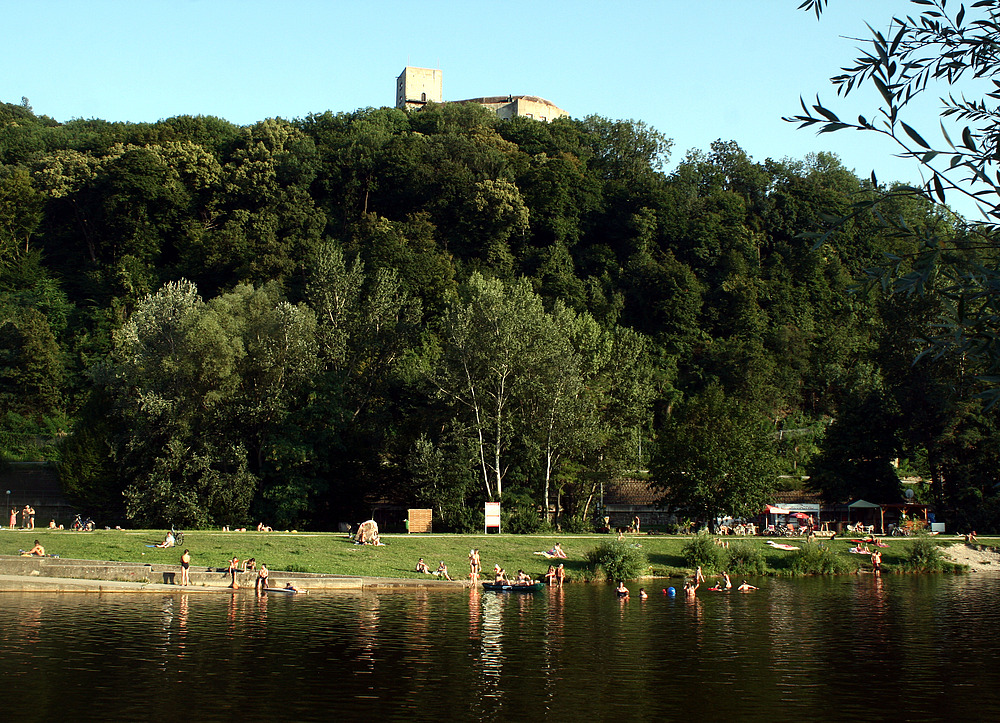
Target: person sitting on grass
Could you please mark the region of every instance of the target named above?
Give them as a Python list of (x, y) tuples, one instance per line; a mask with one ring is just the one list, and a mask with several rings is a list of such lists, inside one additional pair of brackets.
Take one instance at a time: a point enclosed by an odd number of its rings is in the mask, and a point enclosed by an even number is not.
[(431, 571), (429, 567), (422, 557), (417, 560), (415, 571), (419, 573), (431, 574)]
[(44, 548), (37, 539), (34, 542), (34, 546), (30, 550), (26, 552), (21, 552), (22, 556), (36, 556), (41, 557), (45, 556), (45, 552)]
[(156, 545), (157, 548), (167, 548), (174, 547), (176, 543), (172, 531), (168, 531), (163, 542)]
[(452, 580), (448, 573), (447, 567), (442, 559), (437, 570), (433, 573), (437, 576), (441, 576), (450, 581)]

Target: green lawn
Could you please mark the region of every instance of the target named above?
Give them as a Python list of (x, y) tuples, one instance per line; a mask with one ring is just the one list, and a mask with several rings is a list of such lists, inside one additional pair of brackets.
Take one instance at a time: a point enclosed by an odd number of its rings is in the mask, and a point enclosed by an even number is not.
[[(275, 570), (381, 577), (414, 578), (424, 577), (413, 570), (418, 557), (423, 557), (433, 570), (444, 559), (453, 578), (462, 579), (468, 575), (468, 555), (471, 548), (479, 548), (484, 572), (490, 573), (495, 562), (501, 564), (511, 575), (521, 568), (535, 576), (543, 574), (550, 561), (534, 552), (549, 549), (558, 540), (569, 557), (564, 562), (570, 579), (587, 579), (589, 572), (585, 554), (610, 538), (606, 535), (383, 535), (384, 547), (355, 545), (344, 533), (281, 533), (187, 531), (183, 546), (191, 550), (193, 567), (226, 567), (230, 557), (253, 558)], [(41, 529), (33, 531), (0, 530), (0, 554), (14, 554), (30, 548), (37, 537), (50, 555), (66, 558), (116, 561), (177, 563), (182, 549), (159, 549), (146, 546), (163, 540), (163, 530), (99, 530), (90, 533)], [(626, 538), (629, 543), (639, 544), (648, 557), (651, 575), (661, 577), (679, 576), (689, 573), (682, 551), (690, 536), (640, 535)], [(764, 538), (728, 538), (733, 541), (743, 540), (762, 549), (769, 574), (782, 574), (792, 553), (767, 547)], [(883, 568), (890, 571), (902, 562), (911, 542), (892, 538), (883, 552)], [(852, 542), (838, 539), (832, 543), (833, 548), (854, 566), (869, 567), (868, 557), (846, 553)], [(956, 544), (959, 538), (942, 538), (941, 544)], [(782, 540), (800, 546), (802, 539)]]

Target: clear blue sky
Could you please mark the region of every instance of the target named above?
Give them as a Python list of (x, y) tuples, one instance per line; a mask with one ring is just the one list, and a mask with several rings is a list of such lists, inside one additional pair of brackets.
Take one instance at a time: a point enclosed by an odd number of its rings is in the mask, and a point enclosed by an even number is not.
[[(617, 2), (545, 0), (403, 2), (343, 0), (0, 0), (4, 54), (0, 100), (15, 103), (27, 96), (36, 112), (63, 121), (81, 117), (140, 123), (183, 114), (215, 115), (240, 125), (271, 117), (295, 118), (327, 110), (336, 112), (394, 104), (394, 80), (405, 65), (442, 68), (445, 100), (507, 93), (539, 95), (578, 117), (589, 115), (642, 120), (674, 139), (674, 163), (691, 148), (707, 150), (714, 139), (734, 140), (758, 162), (770, 158), (802, 158), (811, 151), (832, 151), (861, 176), (875, 170), (880, 180), (920, 181), (914, 165), (891, 158), (897, 150), (886, 141), (847, 131), (819, 136), (780, 120), (798, 111), (799, 96), (835, 101), (828, 78), (855, 57), (856, 42), (842, 36), (867, 36), (864, 20), (883, 30), (892, 14), (913, 12), (906, 0), (832, 0), (822, 20), (796, 9), (801, 0), (621, 0)], [(872, 113), (859, 97), (842, 116)], [(935, 132), (936, 119), (921, 127)]]

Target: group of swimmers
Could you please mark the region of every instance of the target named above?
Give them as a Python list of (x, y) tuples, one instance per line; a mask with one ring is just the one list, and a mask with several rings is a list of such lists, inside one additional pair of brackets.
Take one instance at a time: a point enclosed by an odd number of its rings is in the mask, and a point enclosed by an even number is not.
[[(683, 587), (683, 591), (686, 598), (693, 599), (696, 597), (696, 591), (700, 584), (697, 579), (697, 575), (693, 578), (686, 580)], [(733, 588), (732, 583), (727, 573), (723, 573), (724, 582), (707, 589), (715, 591), (727, 591)], [(628, 598), (630, 594), (623, 581), (619, 581), (616, 591), (619, 597)], [(759, 589), (755, 586), (751, 585), (745, 581), (735, 589), (741, 592), (747, 592)], [(642, 600), (648, 599), (648, 595), (644, 588), (639, 588), (639, 598)], [(673, 588), (664, 588), (663, 593), (672, 595)]]
[[(685, 580), (683, 591), (686, 598), (692, 599), (696, 596), (696, 592), (702, 582), (706, 582), (700, 565), (696, 570), (695, 574), (692, 578)], [(719, 591), (726, 592), (731, 591), (734, 587), (730, 577), (727, 572), (722, 572), (722, 579), (713, 586), (707, 589), (710, 591)], [(739, 592), (749, 592), (759, 589), (758, 587), (751, 585), (744, 580), (740, 585), (734, 588)], [(668, 594), (668, 589), (664, 589), (664, 594)]]
[[(630, 592), (621, 579), (616, 588), (617, 595), (621, 598), (630, 598)], [(644, 588), (640, 588), (638, 594), (639, 598), (642, 600), (647, 600), (648, 595)]]

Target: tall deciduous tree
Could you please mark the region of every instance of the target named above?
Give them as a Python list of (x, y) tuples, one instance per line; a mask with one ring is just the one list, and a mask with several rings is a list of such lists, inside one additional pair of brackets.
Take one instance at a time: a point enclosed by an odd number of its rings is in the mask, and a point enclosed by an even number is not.
[(461, 296), (448, 313), (444, 322), (441, 359), (433, 375), (433, 380), (444, 397), (462, 409), (478, 445), (478, 459), (482, 484), (487, 499), (499, 499), (503, 493), (505, 477), (509, 463), (507, 458), (514, 429), (514, 401), (519, 385), (525, 384), (546, 354), (549, 335), (548, 320), (539, 297), (534, 294), (525, 278), (506, 284), (499, 280), (485, 278), (477, 273), (461, 288)]
[(770, 429), (763, 420), (737, 401), (725, 397), (721, 388), (712, 384), (700, 394), (681, 403), (660, 430), (651, 466), (652, 484), (663, 492), (662, 503), (668, 508), (697, 515), (707, 521), (722, 513), (738, 516), (750, 516), (758, 513), (767, 501), (776, 479), (777, 466)]
[(113, 447), (124, 479), (130, 481), (125, 489), (128, 517), (141, 524), (172, 522), (189, 525), (230, 524), (245, 520), (258, 489), (262, 452), (287, 412), (289, 403), (315, 366), (315, 318), (310, 310), (285, 303), (271, 291), (243, 287), (205, 304), (191, 282), (178, 282), (145, 299), (115, 337), (114, 364), (104, 369), (101, 376), (110, 390), (119, 424)]

